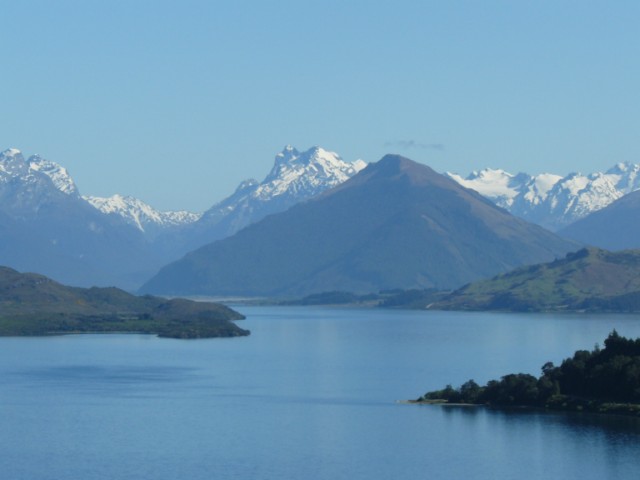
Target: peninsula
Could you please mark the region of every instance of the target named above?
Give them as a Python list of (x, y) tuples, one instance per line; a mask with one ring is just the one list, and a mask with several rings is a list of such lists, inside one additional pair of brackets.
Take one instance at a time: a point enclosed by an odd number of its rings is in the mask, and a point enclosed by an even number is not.
[(249, 335), (249, 331), (239, 327), (232, 321), (244, 319), (243, 315), (223, 305), (207, 302), (199, 302), (183, 299), (169, 299), (152, 296), (135, 296), (117, 288), (82, 288), (66, 286), (39, 274), (21, 273), (6, 267), (0, 267), (0, 336), (35, 336), (80, 333), (143, 333), (172, 338), (193, 338), (232, 337)]
[(538, 378), (524, 373), (504, 375), (500, 380), (491, 380), (484, 386), (480, 386), (471, 379), (457, 389), (448, 384), (443, 390), (430, 391), (411, 403), (440, 403), (485, 405), (502, 407), (521, 406), (544, 408), (555, 410), (582, 411), (628, 415), (640, 417), (640, 338), (634, 340), (620, 336), (614, 329), (604, 342), (604, 349), (597, 346), (591, 351), (581, 350), (575, 352), (572, 358), (565, 359), (560, 366), (555, 366), (549, 361), (542, 366), (542, 375)]

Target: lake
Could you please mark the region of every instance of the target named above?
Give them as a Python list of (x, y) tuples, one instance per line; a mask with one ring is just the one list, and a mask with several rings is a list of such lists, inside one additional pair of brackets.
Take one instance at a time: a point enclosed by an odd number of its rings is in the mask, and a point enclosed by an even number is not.
[(578, 349), (592, 349), (597, 341), (601, 344), (613, 327), (623, 336), (640, 337), (639, 316), (530, 315), (290, 307), (235, 306), (248, 317), (240, 325), (253, 331), (250, 337), (184, 341), (140, 335), (78, 335), (38, 338), (0, 338), (0, 470), (3, 480), (126, 479), (369, 479), (416, 478), (441, 479), (637, 479), (640, 463), (640, 421), (630, 418), (470, 407), (419, 406), (396, 403), (450, 383), (457, 386), (473, 377), (479, 384), (511, 372), (538, 374), (545, 361), (557, 363)]

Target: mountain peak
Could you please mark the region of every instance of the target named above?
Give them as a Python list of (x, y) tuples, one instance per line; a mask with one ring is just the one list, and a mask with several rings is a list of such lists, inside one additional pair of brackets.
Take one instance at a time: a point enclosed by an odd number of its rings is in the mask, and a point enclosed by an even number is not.
[(276, 156), (273, 169), (261, 184), (261, 188), (268, 184), (278, 184), (278, 191), (289, 188), (285, 186), (298, 182), (308, 182), (315, 183), (318, 178), (328, 179), (329, 186), (334, 186), (344, 181), (362, 169), (364, 162), (358, 162), (353, 164), (346, 162), (336, 153), (317, 146), (312, 147), (302, 152), (288, 145), (283, 151)]
[(50, 178), (58, 190), (68, 195), (79, 195), (77, 187), (66, 169), (57, 163), (46, 159), (37, 154), (31, 156), (28, 160), (29, 169), (40, 172)]
[(305, 151), (301, 152), (288, 144), (276, 157), (271, 174), (273, 176), (281, 175), (281, 168), (293, 168), (299, 165), (304, 167), (313, 163), (324, 164), (337, 164), (343, 162), (339, 155), (324, 149), (318, 146), (314, 146)]
[(360, 159), (352, 163), (344, 161), (338, 154), (317, 146), (312, 147), (302, 152), (287, 144), (282, 151), (276, 155), (274, 164), (268, 175), (259, 183), (254, 180), (242, 182), (233, 194), (210, 208), (203, 216), (199, 224), (205, 237), (209, 241), (230, 235), (270, 214), (283, 211), (295, 204), (315, 196), (344, 182), (366, 167), (366, 163)]
[(21, 151), (19, 149), (13, 148), (9, 148), (0, 153), (0, 157), (12, 157), (17, 155), (21, 155)]
[(10, 148), (0, 153), (0, 171), (11, 177), (22, 176), (28, 174), (28, 166), (20, 150), (14, 148)]
[(389, 168), (391, 167), (401, 169), (414, 168), (414, 166), (419, 165), (418, 163), (408, 158), (398, 154), (385, 154), (376, 164), (381, 168)]
[(6, 181), (17, 181), (24, 184), (32, 184), (39, 183), (46, 191), (48, 185), (68, 195), (78, 195), (77, 187), (65, 168), (54, 162), (45, 159), (38, 155), (33, 155), (27, 161), (20, 150), (14, 148), (10, 148), (0, 153), (0, 176)]
[(631, 171), (637, 171), (640, 165), (633, 164), (629, 162), (619, 162), (608, 170), (607, 169), (606, 174), (622, 174), (627, 173)]
[(298, 157), (300, 152), (296, 149), (290, 145), (286, 145), (281, 152), (276, 155), (275, 160), (275, 165), (283, 164), (287, 164)]
[(495, 179), (510, 178), (514, 178), (514, 175), (502, 169), (484, 168), (485, 169), (473, 171), (466, 179), (467, 180), (483, 179), (485, 181), (491, 181)]
[(437, 173), (431, 167), (414, 161), (401, 155), (393, 154), (387, 154), (378, 161), (374, 163), (365, 171), (368, 172), (367, 178), (373, 176), (383, 178), (402, 177), (406, 177), (413, 183), (418, 183), (422, 184), (432, 182), (440, 183), (443, 181), (449, 181), (444, 176)]

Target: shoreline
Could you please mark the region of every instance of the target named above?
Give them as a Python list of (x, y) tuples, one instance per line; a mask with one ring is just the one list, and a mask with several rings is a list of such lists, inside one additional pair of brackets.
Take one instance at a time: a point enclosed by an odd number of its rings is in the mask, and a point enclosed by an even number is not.
[(535, 405), (500, 405), (484, 404), (462, 403), (450, 403), (444, 399), (420, 400), (401, 400), (396, 403), (408, 405), (421, 405), (451, 407), (482, 407), (492, 409), (505, 410), (533, 410), (549, 412), (570, 413), (583, 413), (599, 415), (626, 416), (640, 419), (640, 404), (604, 402), (596, 400), (591, 400), (571, 398), (566, 397), (556, 400), (543, 406)]

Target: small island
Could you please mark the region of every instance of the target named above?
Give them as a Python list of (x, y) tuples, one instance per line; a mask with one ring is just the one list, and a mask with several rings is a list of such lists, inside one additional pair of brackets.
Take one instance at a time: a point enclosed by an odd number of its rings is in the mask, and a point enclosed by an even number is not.
[(572, 358), (565, 359), (560, 366), (555, 366), (550, 362), (543, 364), (540, 378), (524, 373), (504, 375), (500, 380), (491, 380), (485, 386), (481, 386), (471, 379), (458, 388), (447, 385), (444, 389), (429, 392), (410, 403), (429, 404), (451, 404), (484, 405), (500, 407), (531, 407), (570, 411), (578, 411), (640, 416), (640, 338), (635, 340), (622, 337), (614, 330), (604, 342), (604, 349), (597, 346), (591, 351), (582, 350), (575, 352)]
[(114, 287), (104, 288), (82, 288), (65, 286), (41, 275), (30, 273), (20, 273), (10, 268), (0, 266), (0, 336), (37, 336), (79, 333), (135, 333), (154, 334), (161, 337), (190, 339), (195, 338), (228, 337), (247, 336), (250, 332), (237, 326), (233, 321), (244, 319), (243, 315), (223, 305), (209, 302), (199, 302), (183, 299), (169, 299), (147, 295), (136, 296)]

